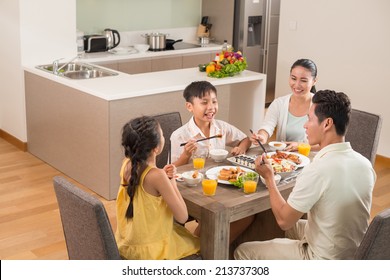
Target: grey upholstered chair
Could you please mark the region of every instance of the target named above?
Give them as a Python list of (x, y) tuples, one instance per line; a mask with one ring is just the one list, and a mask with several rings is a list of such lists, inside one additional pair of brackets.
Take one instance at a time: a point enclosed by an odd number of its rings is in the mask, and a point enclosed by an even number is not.
[(106, 211), (101, 201), (85, 192), (62, 177), (56, 176), (53, 180), (54, 187), (59, 207), (63, 230), (66, 242), (69, 259), (74, 260), (118, 259), (120, 259), (120, 257), (116, 242)]
[(171, 148), (170, 137), (172, 133), (173, 132), (177, 129), (182, 126), (182, 122), (181, 117), (179, 112), (173, 112), (171, 113), (167, 113), (153, 116), (160, 124), (161, 127), (165, 138), (165, 144), (162, 153), (158, 156), (157, 157), (156, 163), (157, 167), (162, 168), (169, 162), (170, 164), (170, 154)]
[(382, 123), (382, 117), (379, 115), (366, 112), (354, 109), (352, 109), (350, 124), (347, 132), (345, 138), (346, 141), (351, 143), (352, 148), (356, 151), (360, 153), (371, 161), (372, 165), (374, 165), (377, 151)]
[(390, 208), (389, 208), (376, 215), (371, 222), (367, 231), (362, 241), (355, 254), (354, 258), (361, 260), (390, 260)]

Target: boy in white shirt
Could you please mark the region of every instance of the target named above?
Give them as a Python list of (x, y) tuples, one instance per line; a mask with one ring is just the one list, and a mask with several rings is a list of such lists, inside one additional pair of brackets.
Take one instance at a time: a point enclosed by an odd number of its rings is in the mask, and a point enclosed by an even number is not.
[[(193, 153), (199, 148), (207, 148), (208, 150), (218, 148), (225, 149), (226, 145), (234, 148), (230, 151), (232, 155), (244, 154), (251, 146), (251, 142), (247, 135), (232, 125), (220, 120), (214, 119), (218, 111), (217, 90), (212, 84), (206, 81), (196, 81), (187, 86), (183, 92), (183, 96), (186, 101), (186, 108), (194, 115), (185, 125), (173, 132), (170, 139), (171, 143), (171, 153), (172, 163), (177, 166), (183, 165), (188, 163)], [(216, 135), (223, 135), (220, 137), (200, 142), (196, 142), (196, 140)], [(184, 147), (179, 144), (188, 142)]]
[[(245, 153), (251, 145), (250, 139), (240, 130), (224, 121), (213, 119), (218, 111), (217, 92), (216, 88), (210, 83), (206, 81), (196, 81), (187, 86), (184, 91), (183, 96), (186, 101), (186, 107), (193, 115), (190, 121), (172, 133), (170, 138), (171, 144), (171, 155), (172, 163), (176, 166), (187, 164), (191, 158), (192, 154), (198, 149), (211, 149), (220, 148), (225, 149), (225, 146), (233, 147), (230, 153), (236, 155)], [(231, 223), (230, 232), (229, 243), (231, 243), (254, 221), (254, 216), (250, 216)], [(216, 135), (221, 133), (223, 137), (197, 142), (196, 140)], [(200, 223), (198, 227), (193, 234), (199, 235), (200, 231)], [(187, 143), (183, 146), (180, 146), (181, 143)]]

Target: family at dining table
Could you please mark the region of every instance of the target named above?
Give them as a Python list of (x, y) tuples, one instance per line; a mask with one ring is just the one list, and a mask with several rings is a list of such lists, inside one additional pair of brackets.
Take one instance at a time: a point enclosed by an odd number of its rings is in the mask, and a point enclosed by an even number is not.
[[(297, 151), (298, 143), (307, 142), (317, 152), (312, 163), (306, 166), (297, 178), (295, 186), (287, 201), (282, 197), (274, 181), (274, 173), (269, 161), (264, 155), (256, 160), (256, 170), (267, 182), (272, 211), (280, 228), (285, 231), (286, 237), (260, 242), (255, 241), (243, 243), (234, 251), (234, 259), (351, 259), (368, 226), (372, 192), (376, 176), (371, 164), (367, 159), (353, 150), (348, 142), (343, 141), (349, 122), (351, 106), (348, 96), (343, 93), (330, 90), (314, 91), (317, 80), (317, 67), (311, 59), (299, 59), (291, 66), (289, 78), (291, 93), (274, 100), (268, 109), (261, 127), (249, 137), (243, 132), (227, 122), (216, 119), (218, 108), (217, 89), (208, 81), (195, 81), (188, 85), (183, 92), (186, 108), (192, 115), (189, 121), (170, 135), (172, 163), (161, 169), (156, 167), (156, 157), (161, 153), (166, 140), (158, 123), (153, 117), (143, 116), (131, 120), (122, 128), (122, 145), (124, 152), (124, 161), (120, 171), (121, 183), (117, 197), (117, 230), (115, 236), (122, 259), (180, 259), (200, 252), (199, 238), (201, 221), (194, 232), (190, 232), (184, 225), (188, 218), (187, 208), (176, 184), (175, 175), (177, 166), (188, 164), (193, 153), (201, 149), (229, 148), (232, 155), (244, 154), (251, 146), (259, 141), (264, 145), (276, 131), (276, 140), (287, 142), (286, 151)], [(254, 215), (231, 223), (230, 243), (249, 227), (254, 219)], [(195, 140), (219, 134), (219, 138), (201, 142)], [(307, 212), (307, 220), (300, 219)]]

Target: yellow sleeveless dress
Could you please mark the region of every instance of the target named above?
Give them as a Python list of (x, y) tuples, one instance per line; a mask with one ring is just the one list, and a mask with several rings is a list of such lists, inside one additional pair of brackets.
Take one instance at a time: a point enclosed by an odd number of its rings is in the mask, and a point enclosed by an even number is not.
[(127, 193), (127, 183), (124, 178), (124, 171), (129, 159), (125, 159), (123, 163), (120, 174), (121, 178), (121, 185), (118, 192), (116, 205), (117, 215), (117, 230), (115, 236), (120, 254), (123, 259), (142, 260), (160, 260), (167, 259), (172, 260), (179, 259), (198, 252), (200, 248), (199, 239), (196, 237), (184, 227), (174, 222), (173, 214), (166, 203), (161, 196), (156, 197), (146, 192), (143, 187), (143, 182), (146, 175), (153, 167), (147, 167), (141, 176), (140, 183), (135, 193), (133, 205), (134, 214), (133, 218), (128, 219), (125, 215), (130, 199)]

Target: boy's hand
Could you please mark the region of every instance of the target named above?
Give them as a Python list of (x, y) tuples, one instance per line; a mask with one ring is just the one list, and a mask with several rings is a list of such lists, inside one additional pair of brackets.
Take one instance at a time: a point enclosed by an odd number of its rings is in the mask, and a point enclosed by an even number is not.
[(244, 154), (246, 151), (241, 148), (240, 146), (238, 146), (234, 147), (231, 151), (231, 154), (234, 156), (242, 154)]
[(167, 175), (169, 179), (170, 179), (174, 178), (177, 172), (176, 166), (172, 164), (167, 164), (169, 165), (165, 165), (163, 169)]
[(187, 142), (188, 143), (184, 146), (184, 150), (183, 152), (189, 157), (191, 157), (193, 153), (194, 152), (195, 152), (197, 148), (197, 144), (195, 139), (192, 139)]

